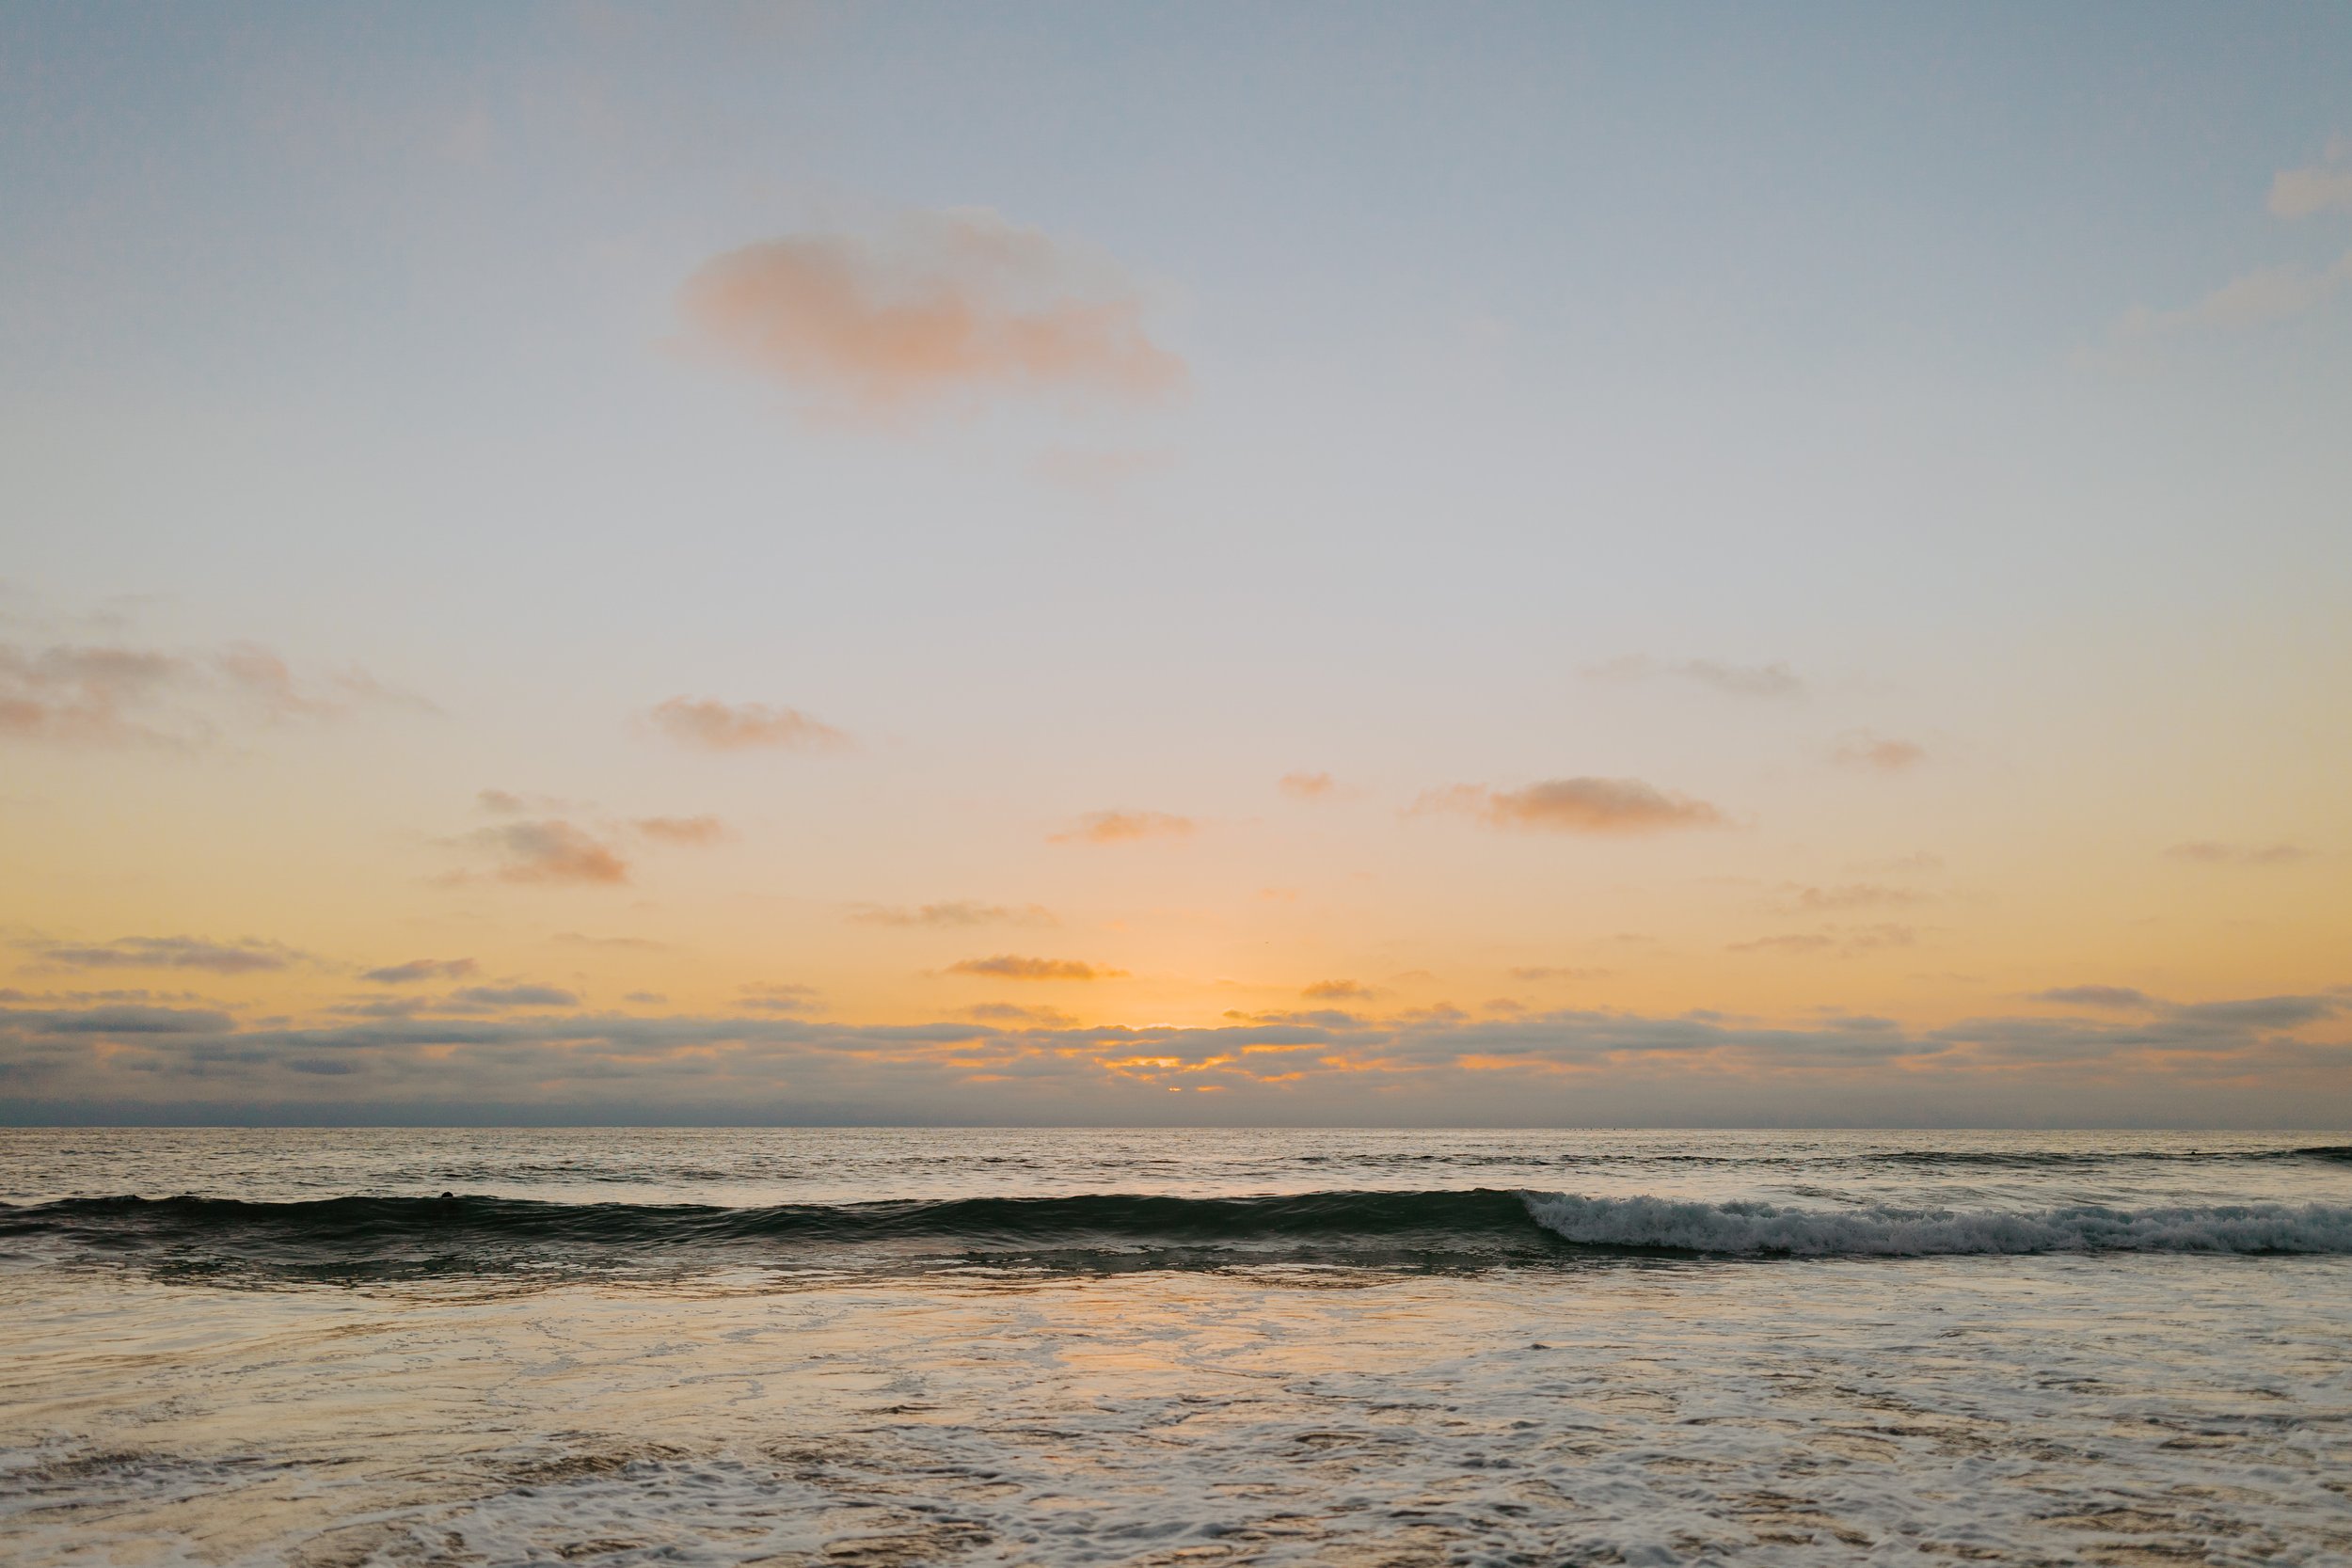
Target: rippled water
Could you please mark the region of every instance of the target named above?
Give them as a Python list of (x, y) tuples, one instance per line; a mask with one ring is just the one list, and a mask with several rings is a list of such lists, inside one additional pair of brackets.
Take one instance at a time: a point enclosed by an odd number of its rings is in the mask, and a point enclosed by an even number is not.
[(852, 1131), (68, 1131), (0, 1132), (0, 1544), (16, 1562), (930, 1563), (1918, 1561), (2352, 1562), (2352, 1138), (2342, 1134), (973, 1132)]

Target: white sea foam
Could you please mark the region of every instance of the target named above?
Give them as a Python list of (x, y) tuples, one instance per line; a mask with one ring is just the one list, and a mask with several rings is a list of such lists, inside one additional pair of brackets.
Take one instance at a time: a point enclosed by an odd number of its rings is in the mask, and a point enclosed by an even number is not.
[(2010, 1255), (2110, 1251), (2266, 1254), (2352, 1254), (2352, 1207), (2322, 1204), (2176, 1207), (2126, 1210), (2083, 1205), (2027, 1212), (1930, 1212), (1883, 1208), (1823, 1210), (1740, 1201), (1715, 1203), (1642, 1196), (1615, 1198), (1532, 1194), (1526, 1200), (1532, 1217), (1562, 1238), (1579, 1244), (1679, 1250), (1725, 1255), (1867, 1256)]

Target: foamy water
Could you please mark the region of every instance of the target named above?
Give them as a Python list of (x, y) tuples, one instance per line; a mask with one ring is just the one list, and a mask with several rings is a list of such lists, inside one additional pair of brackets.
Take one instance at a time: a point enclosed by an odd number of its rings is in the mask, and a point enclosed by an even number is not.
[(2352, 1138), (2334, 1135), (727, 1132), (0, 1132), (0, 1544), (21, 1562), (933, 1563), (1920, 1561), (2345, 1562), (2352, 1550)]

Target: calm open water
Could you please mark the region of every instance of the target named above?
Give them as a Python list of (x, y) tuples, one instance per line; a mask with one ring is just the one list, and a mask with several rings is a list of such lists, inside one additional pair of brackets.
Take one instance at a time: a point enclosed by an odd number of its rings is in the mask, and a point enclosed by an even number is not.
[(0, 1552), (11, 1563), (625, 1563), (1023, 1564), (1884, 1562), (2352, 1563), (2352, 1135), (2288, 1134), (934, 1131), (0, 1131)]

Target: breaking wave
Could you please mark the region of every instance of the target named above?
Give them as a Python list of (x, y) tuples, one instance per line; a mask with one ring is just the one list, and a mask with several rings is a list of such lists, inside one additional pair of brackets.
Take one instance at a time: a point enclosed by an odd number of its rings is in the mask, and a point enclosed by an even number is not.
[(197, 1197), (72, 1199), (0, 1210), (0, 1248), (67, 1252), (174, 1274), (344, 1281), (424, 1275), (537, 1275), (689, 1269), (721, 1263), (825, 1269), (1011, 1267), (1093, 1270), (1267, 1265), (1477, 1268), (1619, 1255), (1805, 1258), (2072, 1253), (2352, 1254), (2352, 1207), (2324, 1204), (1938, 1212), (1876, 1208), (1832, 1209), (1476, 1189), (1221, 1197), (1095, 1195), (757, 1207), (550, 1202), (484, 1196), (352, 1197), (276, 1203)]
[(2173, 1252), (2265, 1254), (2352, 1254), (2352, 1207), (2313, 1204), (2116, 1209), (2087, 1205), (2034, 1211), (1922, 1212), (1881, 1208), (1828, 1211), (1741, 1202), (1716, 1204), (1648, 1197), (1592, 1198), (1565, 1195), (1528, 1196), (1528, 1212), (1545, 1227), (1572, 1244), (1728, 1255), (1855, 1257), (2082, 1252)]

